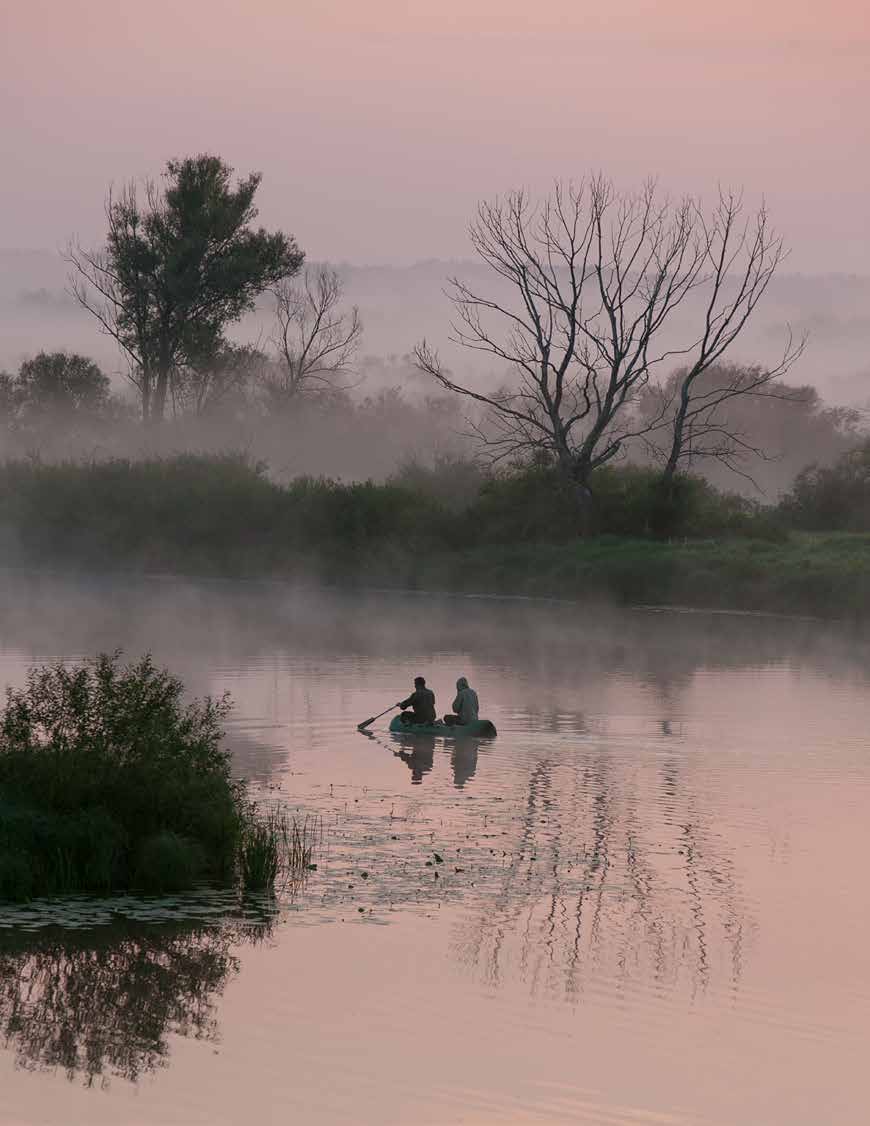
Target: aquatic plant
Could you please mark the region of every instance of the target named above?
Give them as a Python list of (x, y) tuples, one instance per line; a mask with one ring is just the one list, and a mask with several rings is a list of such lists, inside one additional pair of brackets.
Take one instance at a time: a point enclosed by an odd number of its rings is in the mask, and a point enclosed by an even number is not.
[(281, 867), (281, 836), (278, 822), (280, 815), (271, 812), (264, 820), (259, 820), (252, 816), (248, 821), (240, 846), (240, 875), (243, 888), (254, 891), (262, 890), (274, 885)]
[(243, 888), (252, 891), (263, 890), (273, 886), (281, 878), (297, 883), (311, 867), (317, 829), (316, 822), (306, 817), (302, 820), (289, 816), (285, 810), (275, 808), (260, 816), (256, 807), (251, 805), (246, 815), (240, 848), (240, 876)]
[[(291, 877), (298, 878), (313, 867), (312, 860), (316, 844), (322, 837), (322, 824), (319, 818), (310, 818), (307, 814), (301, 822), (295, 816), (290, 824), (290, 833), (284, 832), (285, 851), (287, 870)], [(287, 822), (286, 817), (283, 825), (286, 830)]]

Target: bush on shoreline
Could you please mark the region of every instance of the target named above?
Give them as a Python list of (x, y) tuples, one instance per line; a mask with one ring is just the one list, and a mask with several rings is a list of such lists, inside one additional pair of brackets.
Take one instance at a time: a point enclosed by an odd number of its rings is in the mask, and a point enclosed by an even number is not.
[(865, 440), (862, 444), (844, 454), (834, 464), (826, 466), (811, 465), (798, 474), (789, 493), (784, 497), (780, 507), (785, 518), (792, 527), (810, 530), (870, 533), (870, 440)]
[[(264, 466), (237, 454), (212, 457), (186, 454), (163, 460), (43, 464), (35, 460), (0, 464), (0, 543), (9, 562), (229, 574), (316, 571), (319, 578), (343, 578), (395, 549), (404, 554), (523, 543), (560, 543), (578, 538), (575, 503), (553, 469), (544, 466), (495, 474), (449, 459), (430, 469), (408, 464), (388, 483), (344, 483), (302, 477), (283, 487), (268, 479)], [(776, 513), (735, 495), (719, 493), (700, 478), (680, 477), (667, 497), (668, 512), (662, 513), (661, 476), (647, 467), (602, 467), (593, 477), (595, 529), (599, 534), (655, 538), (726, 536), (783, 539), (786, 531)]]
[(661, 476), (647, 468), (624, 466), (600, 468), (594, 479), (596, 536), (577, 538), (573, 500), (547, 466), (494, 474), (449, 458), (429, 468), (409, 464), (388, 484), (348, 484), (302, 477), (283, 487), (269, 479), (263, 466), (236, 455), (209, 457), (185, 455), (166, 460), (55, 464), (8, 462), (0, 465), (0, 562), (74, 570), (289, 579), (320, 584), (541, 595), (575, 599), (604, 598), (632, 604), (652, 602), (817, 614), (864, 613), (869, 553), (861, 536), (849, 544), (808, 531), (821, 521), (808, 501), (797, 508), (793, 497), (774, 509), (717, 491), (700, 478), (678, 477), (675, 490), (662, 496)]
[(272, 878), (257, 885), (266, 888), (280, 873), (283, 857), (280, 840), (247, 800), (244, 784), (232, 778), (229, 753), (223, 746), (222, 723), (230, 707), (227, 697), (184, 703), (182, 681), (154, 665), (149, 655), (123, 668), (117, 655), (103, 655), (85, 664), (71, 667), (60, 663), (31, 670), (23, 690), (9, 690), (0, 722), (0, 898), (26, 899), (35, 896), (85, 891), (104, 893), (131, 889), (157, 893), (180, 891), (202, 880), (229, 882), (245, 874), (240, 862), (243, 841), (263, 829)]

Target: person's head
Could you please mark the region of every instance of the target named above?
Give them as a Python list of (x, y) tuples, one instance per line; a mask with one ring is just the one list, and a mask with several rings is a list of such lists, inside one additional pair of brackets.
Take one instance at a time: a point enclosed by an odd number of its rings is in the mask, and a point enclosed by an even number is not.
[(457, 691), (461, 691), (469, 687), (467, 679), (464, 677), (459, 677), (456, 684)]
[(414, 679), (414, 684), (415, 688), (420, 688), (425, 687), (426, 683), (424, 677), (420, 676), (416, 676)]

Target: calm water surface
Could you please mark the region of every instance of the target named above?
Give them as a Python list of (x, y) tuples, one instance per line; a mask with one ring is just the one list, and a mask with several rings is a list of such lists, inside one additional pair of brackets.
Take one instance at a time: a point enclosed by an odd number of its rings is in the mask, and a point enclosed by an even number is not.
[[(268, 585), (151, 581), (91, 583), (6, 576), (1, 602), (0, 677), (18, 685), (32, 662), (123, 647), (132, 657), (149, 648), (200, 693), (230, 691), (237, 705), (228, 733), (239, 773), (251, 779), (264, 801), (285, 800), (317, 830), (317, 868), (297, 893), (246, 902), (206, 889), (178, 900), (85, 900), (0, 908), (0, 1120), (4, 1123), (421, 1123), (865, 1124), (870, 1096), (870, 902), (867, 874), (870, 809), (870, 646), (844, 626), (698, 614), (592, 612), (564, 605), (383, 595), (352, 598)], [(457, 675), (469, 676), (500, 735), (492, 741), (398, 740), (378, 721), (367, 738), (354, 725), (407, 693), (417, 672), (424, 673), (446, 711)]]

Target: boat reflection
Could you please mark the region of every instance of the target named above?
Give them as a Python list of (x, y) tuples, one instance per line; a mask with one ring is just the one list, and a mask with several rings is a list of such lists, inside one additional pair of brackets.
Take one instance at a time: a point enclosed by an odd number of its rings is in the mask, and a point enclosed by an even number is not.
[(436, 742), (435, 736), (429, 735), (399, 735), (394, 737), (404, 745), (398, 750), (394, 752), (398, 758), (406, 764), (410, 770), (412, 784), (421, 784), (426, 774), (430, 773), (433, 767)]
[(474, 776), (478, 766), (479, 739), (461, 738), (455, 740), (450, 753), (450, 760), (455, 788), (462, 789)]

